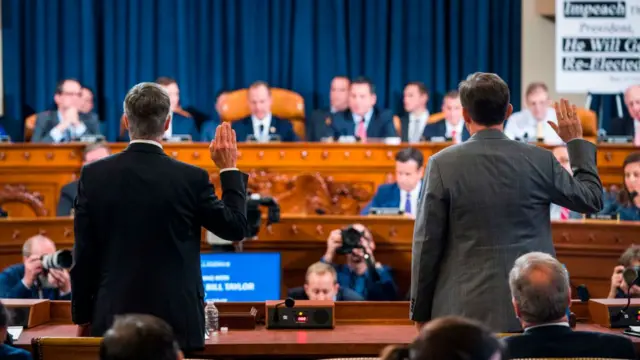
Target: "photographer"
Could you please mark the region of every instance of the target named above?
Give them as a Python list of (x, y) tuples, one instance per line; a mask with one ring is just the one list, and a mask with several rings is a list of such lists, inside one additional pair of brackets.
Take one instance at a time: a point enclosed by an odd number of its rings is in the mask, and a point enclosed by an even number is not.
[(52, 240), (42, 235), (37, 235), (28, 239), (23, 246), (23, 263), (10, 266), (5, 269), (0, 275), (0, 298), (30, 299), (71, 300), (71, 286), (69, 273), (64, 269), (58, 269), (52, 268), (45, 271), (42, 262), (42, 256), (56, 253), (56, 247)]
[(640, 297), (640, 286), (634, 284), (629, 291), (629, 289), (623, 278), (623, 273), (626, 268), (636, 268), (640, 269), (640, 246), (636, 245), (632, 245), (622, 254), (619, 260), (619, 265), (615, 267), (611, 279), (611, 286), (608, 298), (626, 298), (630, 290), (631, 297)]
[[(338, 282), (341, 288), (347, 288), (353, 290), (359, 294), (366, 300), (390, 301), (397, 300), (397, 287), (392, 277), (390, 268), (375, 261), (374, 255), (375, 245), (371, 233), (363, 224), (354, 224), (346, 232), (359, 235), (360, 239), (354, 247), (345, 249), (343, 236), (346, 231), (338, 229), (331, 232), (327, 240), (327, 250), (321, 261), (332, 265), (336, 270)], [(346, 264), (334, 264), (336, 252), (346, 253)], [(367, 253), (371, 261), (364, 259)]]

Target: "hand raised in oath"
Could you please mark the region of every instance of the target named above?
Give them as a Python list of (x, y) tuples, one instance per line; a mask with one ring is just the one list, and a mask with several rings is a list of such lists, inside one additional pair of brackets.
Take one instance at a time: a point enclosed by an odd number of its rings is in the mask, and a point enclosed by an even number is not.
[(216, 128), (215, 136), (209, 147), (211, 158), (219, 169), (233, 168), (237, 167), (237, 149), (236, 134), (228, 122), (225, 122)]
[(575, 105), (570, 104), (568, 100), (564, 99), (561, 99), (560, 103), (555, 102), (554, 106), (558, 123), (556, 125), (553, 121), (548, 121), (549, 124), (565, 143), (575, 139), (581, 139), (583, 135), (583, 132), (580, 119), (577, 114), (577, 109)]

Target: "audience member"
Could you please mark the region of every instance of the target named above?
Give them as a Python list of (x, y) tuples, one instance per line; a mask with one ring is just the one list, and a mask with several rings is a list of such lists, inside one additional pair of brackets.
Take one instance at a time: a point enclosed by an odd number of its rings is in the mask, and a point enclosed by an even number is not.
[(333, 136), (333, 134), (326, 132), (326, 121), (335, 113), (346, 111), (349, 105), (349, 97), (350, 79), (345, 76), (337, 76), (332, 79), (330, 87), (330, 105), (328, 108), (316, 109), (311, 115), (306, 123), (306, 130), (307, 140), (315, 142), (320, 141), (324, 138)]
[[(555, 204), (551, 204), (550, 209), (550, 220), (556, 220), (579, 219), (583, 217), (580, 213), (572, 211), (567, 208)], [(552, 151), (554, 156), (562, 166), (569, 174), (573, 175), (573, 172), (571, 168), (569, 158), (568, 151), (565, 145), (555, 147)]]
[(564, 142), (547, 122), (550, 121), (557, 123), (556, 115), (554, 110), (551, 106), (551, 102), (546, 84), (539, 82), (535, 82), (528, 85), (525, 93), (526, 105), (526, 109), (512, 114), (507, 121), (504, 132), (510, 139), (519, 139), (534, 142), (540, 140), (549, 145), (559, 145)]
[(550, 255), (533, 251), (518, 258), (509, 275), (509, 281), (514, 309), (524, 329), (524, 334), (510, 337), (506, 339), (510, 356), (515, 359), (536, 358), (597, 358), (632, 359), (636, 357), (634, 346), (630, 340), (621, 336), (602, 333), (574, 331), (569, 326), (566, 310), (571, 303), (571, 291), (568, 274), (564, 266)]
[[(67, 216), (72, 215), (73, 204), (77, 194), (78, 182), (79, 181), (75, 180), (61, 187), (60, 197), (58, 201), (57, 210), (57, 216)], [(83, 165), (102, 159), (110, 155), (110, 151), (107, 144), (102, 142), (87, 145), (83, 152)]]
[(94, 106), (94, 95), (91, 89), (90, 89), (82, 85), (80, 100), (78, 110), (79, 112), (88, 114), (93, 112)]
[(421, 82), (415, 81), (407, 84), (404, 89), (403, 96), (403, 103), (406, 114), (400, 117), (401, 127), (401, 135), (402, 142), (417, 143), (423, 140), (423, 136), (424, 130), (428, 123), (429, 115), (427, 108), (427, 104), (429, 96), (426, 86)]
[(84, 135), (100, 135), (100, 125), (97, 116), (93, 113), (83, 113), (80, 109), (82, 105), (82, 86), (76, 79), (66, 79), (59, 82), (56, 88), (54, 97), (54, 101), (57, 107), (57, 111), (47, 111), (37, 114), (31, 142), (52, 143), (69, 142), (80, 138)]
[(64, 269), (55, 269), (43, 270), (41, 258), (45, 255), (56, 253), (56, 247), (52, 240), (42, 235), (37, 235), (30, 238), (24, 243), (22, 251), (23, 255), (23, 263), (10, 266), (3, 270), (0, 274), (0, 298), (31, 299), (71, 300), (71, 286), (69, 273)]
[(432, 141), (450, 139), (454, 142), (457, 143), (467, 140), (470, 136), (463, 119), (462, 111), (462, 107), (458, 91), (454, 90), (446, 94), (443, 100), (442, 111), (444, 119), (428, 125), (424, 128), (423, 138), (428, 141)]
[(285, 142), (294, 142), (299, 140), (290, 121), (276, 117), (272, 115), (272, 99), (270, 86), (266, 82), (258, 81), (252, 84), (248, 90), (248, 100), (251, 116), (245, 118), (234, 122), (232, 126), (236, 133), (237, 142), (243, 142), (249, 139), (259, 142), (268, 142), (273, 140), (277, 140)]
[(223, 107), (227, 98), (228, 93), (226, 90), (222, 90), (216, 95), (215, 110), (215, 114), (209, 119), (201, 124), (201, 128), (200, 141), (205, 142), (210, 142), (214, 139), (216, 127), (222, 122), (221, 115), (224, 110)]
[(636, 152), (628, 155), (625, 159), (623, 163), (624, 180), (623, 189), (619, 191), (615, 199), (605, 206), (601, 213), (618, 216), (620, 220), (629, 221), (640, 221), (640, 196), (637, 195), (640, 190), (640, 152)]
[(389, 184), (384, 184), (379, 186), (372, 200), (361, 212), (362, 215), (367, 215), (371, 208), (398, 208), (406, 214), (414, 217), (417, 210), (418, 201), (420, 197), (423, 173), (424, 175), (424, 157), (421, 151), (414, 148), (407, 148), (400, 151), (396, 154), (395, 161), (396, 182)]
[(375, 86), (372, 81), (363, 77), (354, 80), (350, 85), (349, 98), (349, 109), (345, 111), (334, 113), (331, 120), (327, 122), (327, 136), (332, 136), (336, 135), (345, 136), (355, 136), (363, 142), (367, 142), (367, 138), (380, 138), (397, 137), (393, 122), (393, 115), (391, 111), (387, 110), (379, 110), (376, 106), (377, 99)]
[(633, 268), (640, 269), (640, 246), (636, 245), (628, 247), (618, 260), (618, 265), (614, 269), (612, 274), (610, 291), (607, 298), (626, 298), (630, 292), (631, 297), (640, 297), (640, 286), (634, 284), (630, 290), (623, 278), (623, 273), (626, 268)]
[(183, 355), (176, 341), (171, 327), (164, 321), (156, 317), (149, 315), (130, 314), (126, 315), (117, 316), (112, 327), (106, 332), (100, 346), (100, 360), (183, 360)]
[(624, 102), (630, 116), (624, 116), (620, 118), (612, 119), (609, 135), (625, 136), (629, 136), (633, 137), (635, 146), (640, 146), (640, 85), (632, 85), (624, 92)]
[[(343, 240), (340, 229), (333, 230), (330, 234), (327, 240), (327, 249), (325, 254), (321, 259), (322, 262), (332, 265), (336, 269), (338, 282), (341, 288), (348, 288), (353, 290), (365, 299), (370, 301), (377, 300), (384, 300), (388, 301), (397, 300), (397, 287), (392, 277), (390, 268), (375, 261), (374, 253), (375, 249), (375, 243), (371, 233), (363, 224), (354, 224), (351, 226), (361, 234), (360, 243), (361, 248), (356, 248), (350, 253), (346, 255), (346, 264), (335, 264), (334, 259), (337, 251), (342, 245)], [(365, 253), (369, 254), (371, 260), (374, 265), (374, 269), (370, 269), (364, 257)], [(373, 274), (371, 270), (375, 270), (376, 274)]]
[(345, 301), (360, 301), (364, 300), (362, 296), (351, 289), (347, 288), (342, 288), (338, 283), (336, 270), (329, 264), (321, 262), (317, 262), (308, 267), (306, 275), (304, 287), (293, 288), (288, 291), (288, 297), (298, 300), (322, 300)]
[(2, 303), (0, 303), (0, 359), (7, 360), (31, 360), (32, 358), (31, 354), (28, 351), (11, 346), (13, 341), (10, 334), (8, 333), (9, 317), (8, 311)]
[(156, 79), (156, 83), (162, 86), (166, 90), (169, 95), (171, 104), (170, 112), (171, 116), (171, 122), (164, 134), (165, 139), (175, 136), (184, 135), (190, 135), (193, 142), (194, 141), (198, 141), (200, 135), (198, 131), (194, 120), (191, 115), (182, 109), (180, 102), (180, 90), (176, 81), (177, 80), (167, 77), (161, 77)]
[(382, 352), (380, 358), (384, 360), (504, 360), (508, 359), (503, 343), (479, 322), (459, 317), (443, 317), (432, 321), (423, 326), (417, 338), (408, 346), (388, 346)]

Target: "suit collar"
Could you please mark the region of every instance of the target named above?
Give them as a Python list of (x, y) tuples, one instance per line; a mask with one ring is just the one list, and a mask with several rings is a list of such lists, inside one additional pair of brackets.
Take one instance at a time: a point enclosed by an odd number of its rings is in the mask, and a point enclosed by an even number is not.
[(541, 334), (550, 335), (560, 335), (572, 332), (573, 331), (570, 327), (568, 323), (564, 322), (562, 323), (556, 323), (546, 324), (535, 326), (529, 327), (524, 330), (524, 334), (537, 335)]
[(130, 142), (130, 143), (124, 151), (138, 152), (155, 153), (165, 155), (163, 148), (161, 144), (157, 142), (149, 140), (134, 140)]
[(509, 138), (504, 134), (504, 132), (503, 131), (495, 129), (484, 129), (471, 136), (470, 141), (479, 140), (505, 140)]

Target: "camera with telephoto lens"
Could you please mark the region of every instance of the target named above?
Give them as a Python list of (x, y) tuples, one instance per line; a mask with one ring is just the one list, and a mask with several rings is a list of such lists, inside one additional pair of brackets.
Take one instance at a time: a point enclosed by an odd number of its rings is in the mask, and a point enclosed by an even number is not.
[(246, 237), (251, 238), (257, 236), (261, 226), (262, 215), (260, 211), (260, 207), (267, 207), (267, 226), (274, 223), (278, 223), (280, 220), (280, 208), (277, 202), (272, 197), (262, 197), (258, 194), (248, 194), (246, 203), (247, 209), (247, 222), (248, 228)]
[(44, 270), (57, 269), (67, 269), (71, 268), (73, 260), (72, 252), (69, 250), (59, 250), (54, 253), (43, 255), (41, 258), (42, 266)]
[(361, 242), (361, 238), (365, 235), (356, 229), (352, 226), (349, 226), (341, 230), (341, 235), (342, 243), (341, 247), (336, 250), (337, 254), (342, 254), (344, 255), (352, 253), (354, 249), (359, 248), (363, 248)]

